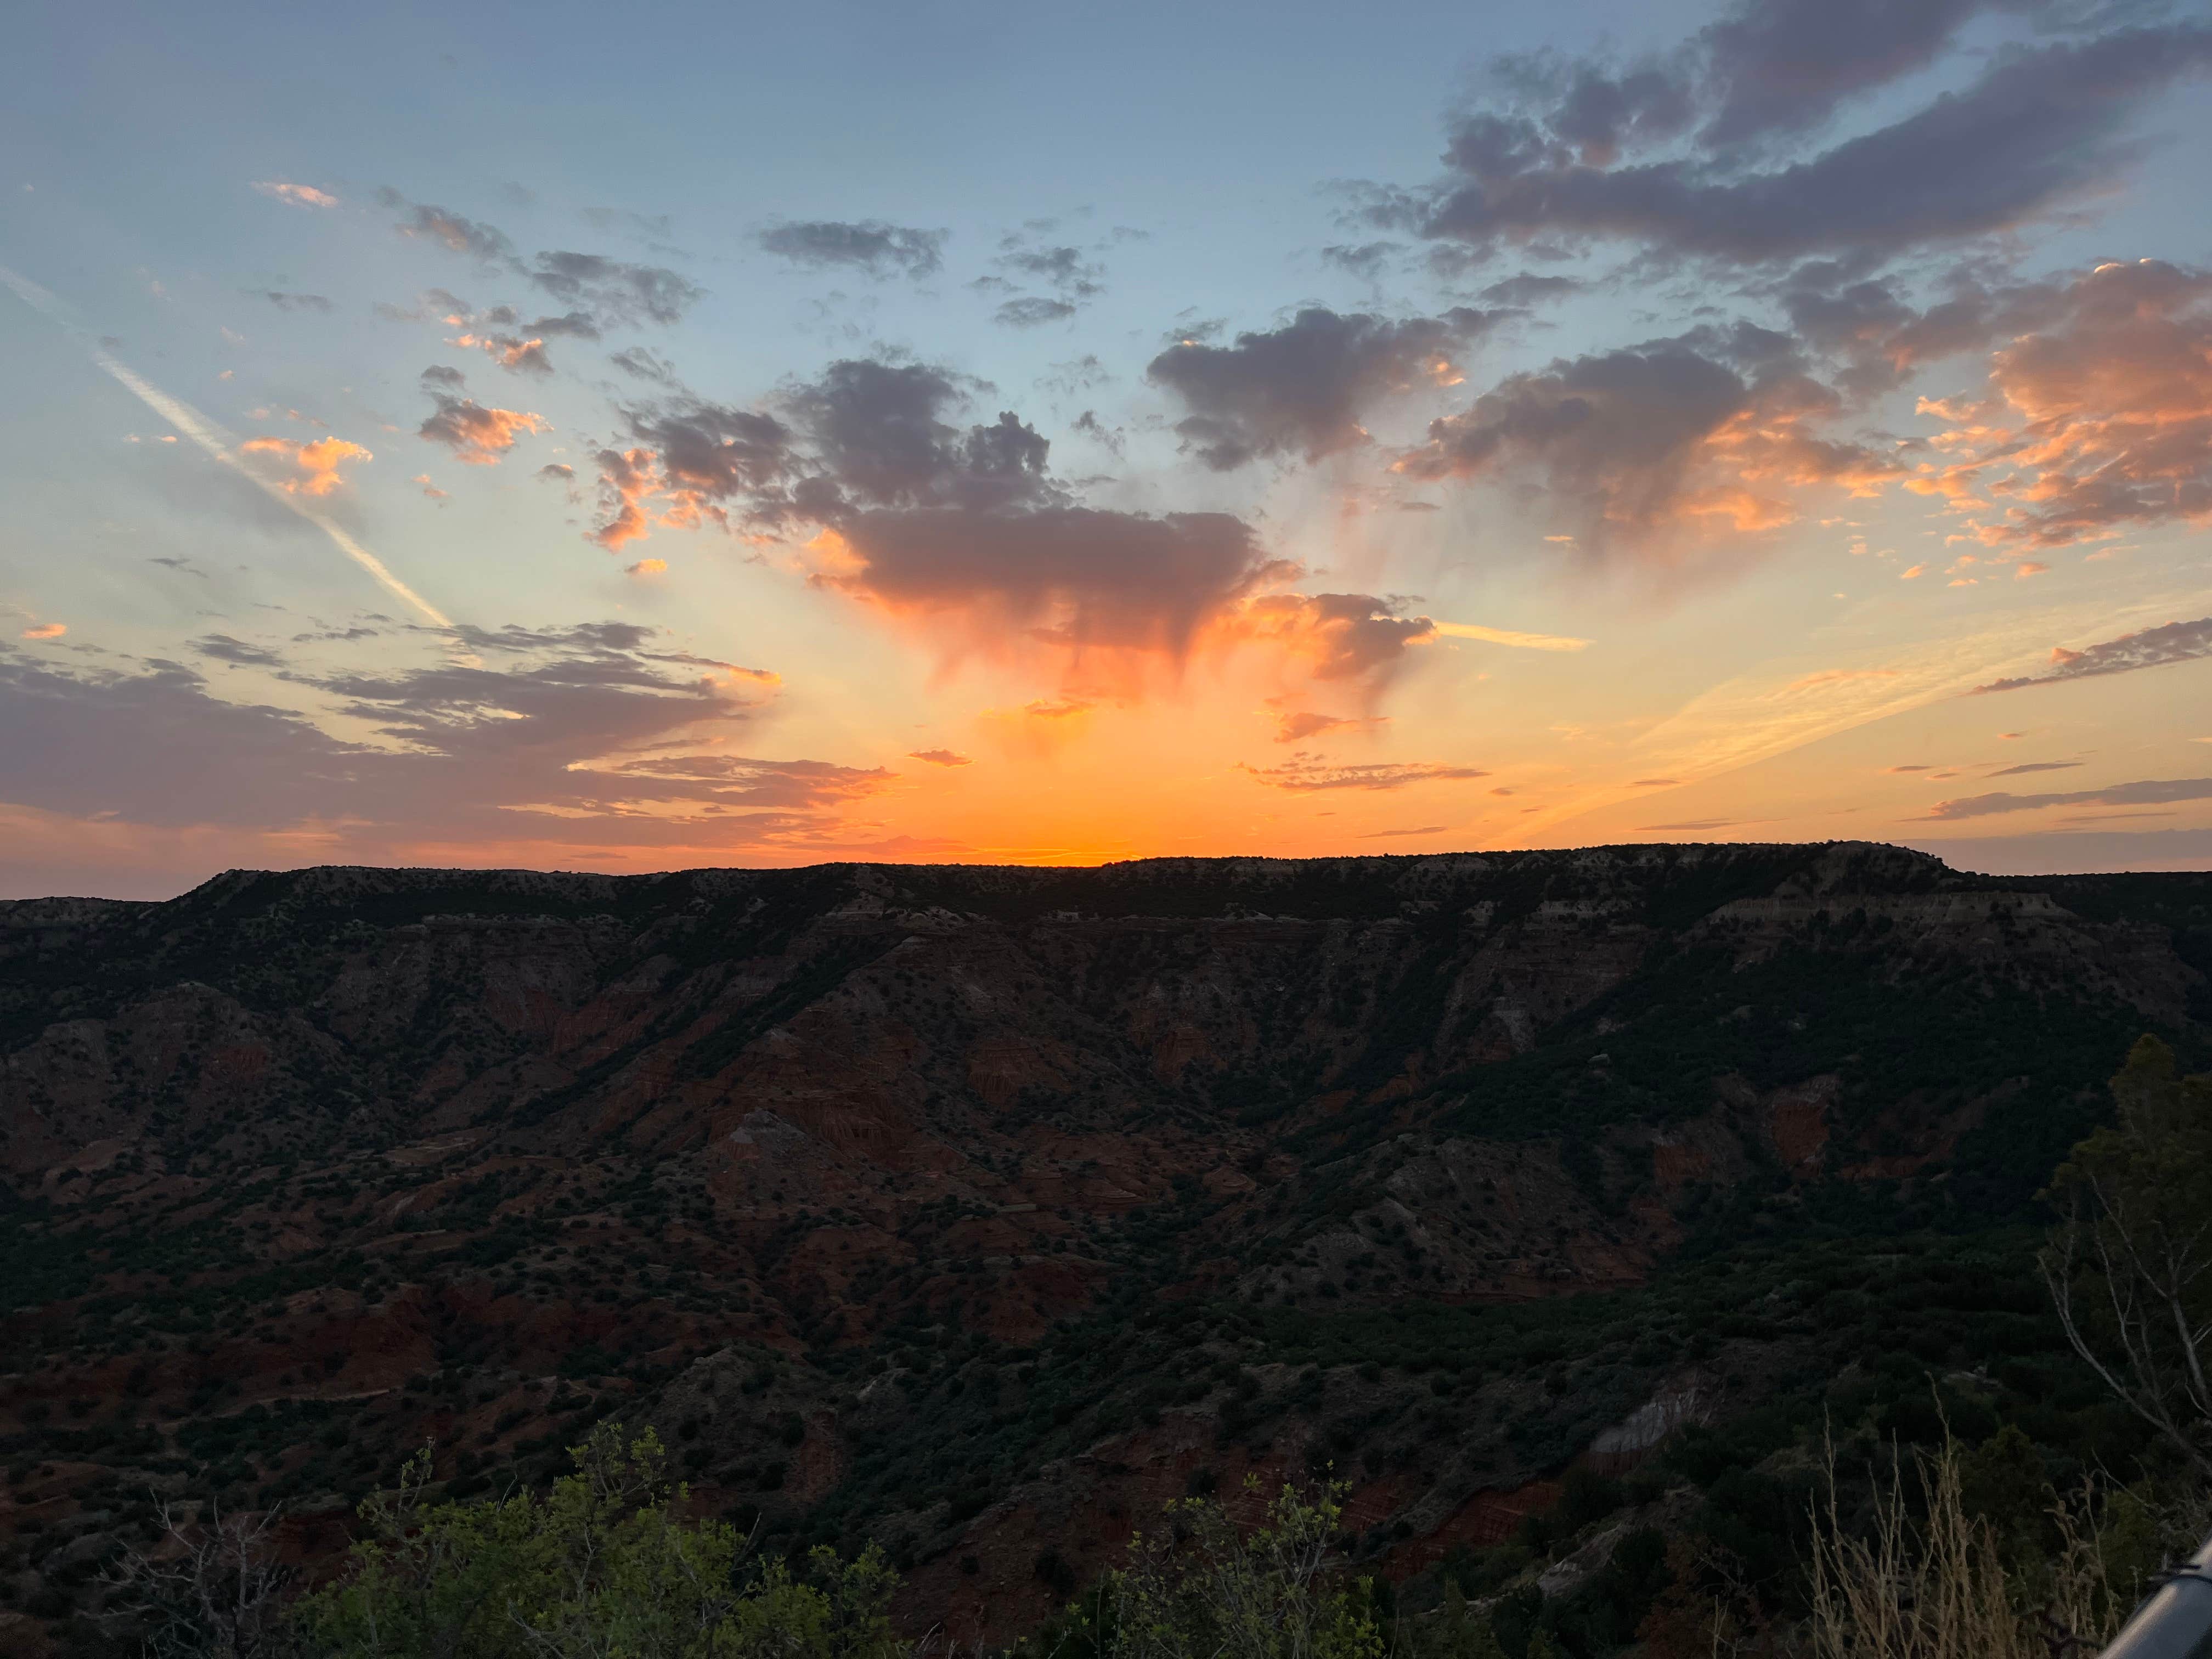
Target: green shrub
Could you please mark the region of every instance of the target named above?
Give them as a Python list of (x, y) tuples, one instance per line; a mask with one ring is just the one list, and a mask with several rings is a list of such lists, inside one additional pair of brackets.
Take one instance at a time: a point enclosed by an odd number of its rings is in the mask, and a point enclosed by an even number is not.
[(550, 1493), (427, 1505), (421, 1501), (430, 1473), (427, 1454), (412, 1462), (398, 1492), (363, 1505), (365, 1532), (345, 1574), (300, 1601), (295, 1616), (307, 1650), (328, 1659), (405, 1659), (465, 1653), (475, 1659), (574, 1659), (618, 1653), (634, 1659), (892, 1659), (905, 1650), (891, 1633), (887, 1606), (897, 1580), (874, 1548), (848, 1563), (827, 1547), (812, 1550), (799, 1570), (782, 1559), (753, 1559), (746, 1539), (726, 1521), (681, 1519), (688, 1493), (666, 1481), (663, 1448), (651, 1431), (625, 1446), (618, 1425), (605, 1424), (574, 1451), (577, 1472), (556, 1482)]

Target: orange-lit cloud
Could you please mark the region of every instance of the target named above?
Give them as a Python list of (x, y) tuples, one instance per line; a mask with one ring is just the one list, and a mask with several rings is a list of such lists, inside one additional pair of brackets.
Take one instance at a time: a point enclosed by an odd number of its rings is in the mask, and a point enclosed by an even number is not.
[(626, 567), (624, 573), (641, 578), (649, 577), (665, 574), (668, 568), (666, 561), (655, 557), (640, 560)]
[(27, 640), (41, 641), (58, 639), (67, 634), (67, 626), (62, 623), (51, 622), (27, 627), (21, 630), (20, 637)]
[(2013, 550), (2058, 547), (2109, 537), (2132, 522), (2212, 520), (2212, 275), (2149, 260), (2100, 265), (2063, 292), (2054, 320), (1997, 351), (1991, 361), (1988, 398), (1980, 404), (1924, 401), (1922, 409), (1949, 422), (1935, 441), (1962, 456), (1949, 474), (2002, 509), (1995, 518), (1970, 520), (1968, 534), (1985, 545)]
[(1513, 647), (1552, 652), (1577, 652), (1588, 647), (1593, 641), (1576, 637), (1494, 629), (1487, 626), (1444, 621), (1435, 623), (1436, 632), (1442, 636), (1480, 641)]
[(451, 447), (456, 459), (467, 465), (495, 465), (520, 436), (548, 431), (550, 424), (539, 415), (478, 404), (474, 399), (434, 392), (436, 410), (418, 427), (418, 436)]
[(1428, 483), (1492, 477), (1542, 486), (1554, 514), (1578, 520), (1571, 541), (1601, 551), (1610, 544), (1646, 549), (1709, 543), (1720, 526), (1742, 537), (1761, 537), (1800, 518), (1794, 492), (1817, 485), (1867, 497), (1908, 472), (1900, 463), (1866, 446), (1826, 436), (1821, 428), (1842, 411), (1838, 394), (1803, 373), (1781, 337), (1743, 326), (1697, 330), (1678, 338), (1553, 362), (1547, 369), (1508, 376), (1462, 413), (1432, 422), (1426, 443), (1398, 457), (1393, 470)]
[(335, 195), (311, 186), (277, 180), (255, 181), (251, 187), (258, 192), (291, 205), (314, 208), (326, 208), (337, 206), (339, 199)]
[(1480, 769), (1430, 763), (1339, 764), (1307, 751), (1297, 751), (1284, 763), (1270, 767), (1240, 765), (1238, 769), (1260, 782), (1297, 793), (1340, 790), (1387, 791), (1431, 781), (1470, 781), (1492, 775)]
[(1336, 732), (1372, 730), (1388, 723), (1387, 717), (1346, 717), (1305, 710), (1282, 710), (1275, 713), (1275, 741), (1285, 743), (1297, 742)]
[(544, 375), (552, 373), (552, 366), (545, 352), (544, 338), (500, 333), (481, 334), (465, 331), (447, 342), (460, 349), (481, 350), (508, 370)]
[(335, 437), (326, 437), (303, 444), (279, 437), (264, 436), (246, 440), (239, 447), (245, 455), (268, 458), (293, 474), (276, 480), (287, 493), (313, 497), (329, 496), (345, 483), (338, 470), (341, 465), (373, 459), (373, 453), (362, 446)]
[(920, 760), (936, 766), (948, 768), (963, 767), (970, 764), (970, 757), (942, 747), (909, 752), (908, 758)]
[(1401, 617), (1389, 603), (1367, 594), (1334, 593), (1258, 595), (1224, 612), (1216, 627), (1223, 642), (1259, 642), (1290, 659), (1316, 681), (1355, 682), (1371, 692), (1397, 672), (1410, 650), (1437, 638), (1437, 625), (1426, 616)]
[[(652, 452), (642, 447), (624, 451), (604, 448), (595, 457), (600, 471), (602, 507), (605, 521), (591, 537), (610, 552), (618, 552), (629, 543), (647, 535), (649, 521), (645, 504), (659, 484)], [(564, 467), (562, 476), (574, 477)]]

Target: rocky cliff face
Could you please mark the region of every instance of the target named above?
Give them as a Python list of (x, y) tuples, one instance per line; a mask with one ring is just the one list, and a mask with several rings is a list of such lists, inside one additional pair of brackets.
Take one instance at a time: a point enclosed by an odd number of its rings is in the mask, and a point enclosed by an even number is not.
[[(1153, 860), (1085, 872), (852, 866), (639, 878), (351, 869), (229, 873), (166, 905), (52, 899), (0, 905), (1, 1443), (12, 1461), (0, 1514), (20, 1634), (74, 1599), (152, 1486), (290, 1505), (310, 1554), (343, 1534), (333, 1516), (428, 1437), (458, 1492), (501, 1464), (540, 1472), (594, 1415), (658, 1425), (707, 1506), (757, 1513), (783, 1539), (884, 1539), (908, 1566), (912, 1614), (1002, 1640), (1040, 1617), (1150, 1504), (1197, 1484), (1333, 1464), (1356, 1479), (1355, 1522), (1408, 1563), (1478, 1535), (1607, 1428), (1711, 1373), (1754, 1376), (1783, 1350), (1571, 1333), (1553, 1304), (1613, 1309), (1735, 1239), (1784, 1237), (1841, 1213), (1863, 1234), (2014, 1222), (2137, 1031), (2205, 1029), (2212, 878), (1990, 881), (1887, 847), (1843, 843), (1330, 860)], [(1362, 1334), (1377, 1319), (1425, 1332), (1412, 1352)]]

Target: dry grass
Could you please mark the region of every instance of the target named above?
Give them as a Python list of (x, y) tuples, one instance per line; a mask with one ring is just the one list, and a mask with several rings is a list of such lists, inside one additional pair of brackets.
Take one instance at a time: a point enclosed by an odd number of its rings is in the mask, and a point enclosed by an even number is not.
[[(1827, 1502), (1814, 1516), (1811, 1615), (1802, 1632), (1814, 1659), (2051, 1659), (2055, 1652), (2096, 1652), (2117, 1632), (2146, 1588), (2144, 1551), (2196, 1517), (2153, 1514), (2129, 1492), (2101, 1492), (2094, 1480), (2050, 1506), (2060, 1547), (2040, 1561), (2009, 1566), (1994, 1529), (1968, 1512), (1962, 1489), (1960, 1449), (1954, 1441), (1937, 1452), (1917, 1454), (1876, 1496), (1873, 1527), (1862, 1537), (1847, 1533), (1836, 1505), (1833, 1452), (1829, 1450)], [(1914, 1486), (1926, 1496), (1925, 1518), (1914, 1515)]]

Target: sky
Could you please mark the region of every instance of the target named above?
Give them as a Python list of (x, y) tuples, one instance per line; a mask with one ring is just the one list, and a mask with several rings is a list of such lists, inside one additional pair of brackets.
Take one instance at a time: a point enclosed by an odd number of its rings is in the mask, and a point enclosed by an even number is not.
[(353, 863), (645, 871), (863, 860), (1080, 864), (1152, 855), (1313, 856), (1669, 842), (1887, 840), (1999, 873), (2212, 866), (2212, 4), (2132, 0), (1826, 0), (1466, 6), (894, 4), (161, 8), (89, 2), (10, 21), (11, 95), (0, 108), (0, 896), (170, 896), (224, 869)]

